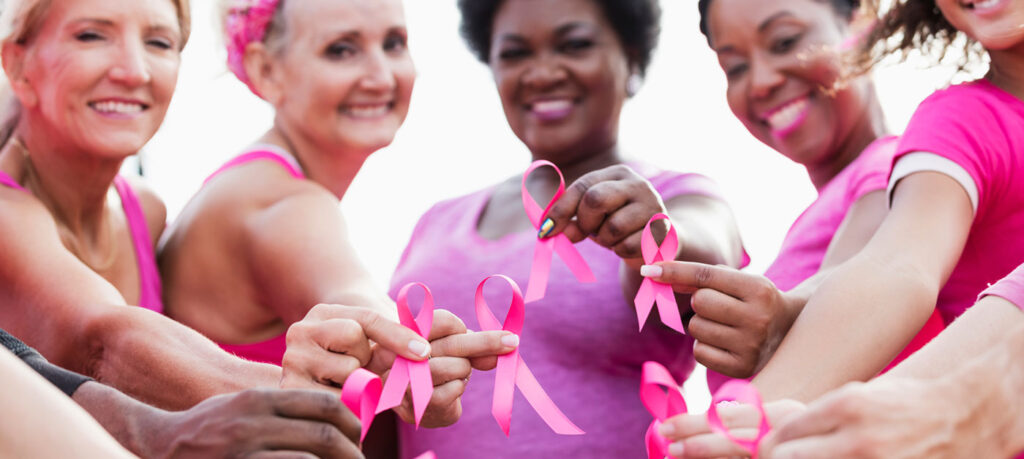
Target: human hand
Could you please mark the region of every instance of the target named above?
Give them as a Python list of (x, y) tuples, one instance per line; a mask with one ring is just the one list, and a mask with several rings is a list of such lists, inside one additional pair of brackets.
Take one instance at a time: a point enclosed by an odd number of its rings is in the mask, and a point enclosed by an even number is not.
[[(824, 396), (807, 406), (807, 410), (782, 422), (762, 444), (763, 457), (774, 459), (812, 458), (890, 458), (895, 459), (924, 457), (942, 459), (973, 457), (1009, 457), (988, 421), (991, 417), (975, 418), (979, 413), (976, 394), (968, 394), (964, 387), (945, 380), (920, 380), (883, 378), (866, 383), (851, 383)], [(983, 414), (1000, 418), (999, 413), (990, 412)], [(1005, 409), (1001, 405), (994, 410)]]
[(641, 237), (643, 229), (653, 215), (668, 212), (660, 196), (649, 182), (627, 166), (616, 165), (585, 174), (567, 187), (565, 192), (549, 211), (539, 233), (539, 237), (548, 237), (563, 233), (575, 244), (589, 236), (597, 243), (614, 251), (619, 257), (632, 262), (637, 269), (641, 263)]
[(764, 276), (745, 273), (731, 268), (697, 263), (671, 261), (643, 267), (642, 274), (656, 281), (671, 284), (676, 292), (691, 294), (691, 304), (694, 314), (688, 325), (688, 333), (695, 339), (694, 356), (696, 360), (712, 370), (734, 378), (747, 378), (753, 375), (767, 363), (796, 319), (799, 309)]
[[(750, 456), (746, 450), (721, 434), (713, 433), (708, 423), (706, 413), (678, 415), (667, 420), (660, 426), (659, 432), (670, 442), (669, 453), (673, 458), (684, 459), (728, 458), (739, 456)], [(728, 427), (733, 435), (739, 438), (753, 438), (757, 435), (762, 415), (754, 406), (739, 404), (721, 404), (717, 410), (724, 425)], [(791, 399), (765, 403), (764, 408), (770, 424), (775, 425), (804, 410), (804, 405)], [(766, 449), (762, 446), (760, 457), (769, 457), (762, 454)], [(761, 445), (767, 441), (767, 436)]]
[(424, 361), (430, 354), (431, 349), (428, 341), (403, 325), (385, 317), (373, 309), (358, 307), (320, 304), (311, 309), (303, 320), (289, 327), (286, 338), (287, 347), (282, 364), (281, 388), (307, 388), (329, 390), (337, 394), (350, 373), (362, 367), (380, 375), (390, 367), (396, 354), (414, 361)]
[(361, 422), (334, 395), (321, 391), (260, 389), (252, 389), (243, 392), (212, 397), (186, 411), (178, 412), (166, 412), (152, 428), (144, 429), (146, 452), (142, 457), (178, 458), (227, 457), (278, 458), (363, 458), (358, 446)]
[[(496, 364), (497, 356), (512, 352), (518, 345), (518, 336), (506, 331), (469, 332), (460, 318), (449, 311), (435, 308), (430, 336), (432, 353), (429, 361), (434, 391), (423, 417), (421, 425), (427, 427), (444, 427), (455, 423), (461, 415), (461, 396), (464, 392), (473, 368), (486, 370), (493, 369)], [(407, 392), (402, 404), (393, 409), (404, 422), (414, 423), (414, 413), (410, 393)], [(381, 361), (394, 360), (392, 355), (383, 357)]]

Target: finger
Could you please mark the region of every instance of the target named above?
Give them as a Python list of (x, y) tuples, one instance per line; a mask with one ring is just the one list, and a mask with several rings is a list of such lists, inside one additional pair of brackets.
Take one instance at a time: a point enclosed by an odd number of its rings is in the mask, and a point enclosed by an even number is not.
[[(706, 415), (702, 414), (685, 414), (672, 417), (664, 422), (659, 431), (665, 437), (671, 441), (682, 441), (698, 435), (712, 434)], [(760, 412), (755, 408), (749, 405), (723, 405), (718, 407), (719, 416), (724, 425), (734, 428), (757, 427), (760, 421)]]
[(458, 380), (463, 380), (469, 378), (472, 370), (468, 360), (463, 358), (449, 357), (432, 357), (429, 361), (432, 379), (435, 386), (439, 386), (451, 381)]
[(283, 390), (270, 391), (271, 404), (275, 413), (283, 417), (327, 422), (333, 425), (353, 442), (358, 442), (361, 431), (361, 422), (333, 393), (319, 391)]
[(753, 276), (725, 266), (715, 266), (701, 263), (673, 261), (669, 262), (660, 262), (655, 265), (662, 268), (661, 273), (656, 272), (651, 275), (652, 279), (659, 282), (671, 284), (679, 293), (689, 293), (702, 288), (714, 289), (737, 298), (742, 298)]
[(580, 229), (577, 221), (573, 219), (562, 229), (562, 233), (574, 244), (586, 239), (589, 235)]
[(852, 445), (838, 434), (827, 434), (795, 439), (782, 443), (765, 445), (761, 450), (767, 454), (758, 456), (768, 459), (825, 459), (837, 457), (857, 457)]
[(282, 360), (287, 364), (288, 370), (284, 372), (281, 383), (282, 388), (320, 389), (329, 388), (339, 388), (351, 373), (362, 366), (360, 360), (350, 355), (331, 352), (324, 352), (323, 348), (310, 349), (314, 346), (303, 345), (290, 338), (293, 334), (289, 331), (288, 341), (297, 345), (288, 345)]
[(458, 317), (450, 311), (443, 309), (435, 309), (434, 312), (432, 325), (429, 337), (432, 348), (432, 355), (436, 352), (434, 341), (438, 339), (452, 335), (463, 334), (467, 332), (467, 328), (464, 322)]
[(260, 442), (261, 446), (268, 449), (279, 450), (305, 451), (320, 457), (340, 458), (357, 457), (359, 452), (357, 445), (344, 436), (335, 426), (329, 423), (303, 420), (280, 418), (272, 418), (260, 421), (255, 439)]
[[(563, 231), (577, 215), (578, 209), (583, 198), (594, 185), (610, 180), (614, 180), (619, 172), (611, 168), (607, 168), (588, 173), (569, 184), (564, 193), (552, 206), (545, 218), (550, 219), (552, 223), (549, 229), (542, 224), (540, 237), (551, 237)], [(591, 233), (582, 232), (583, 236)], [(576, 225), (576, 230), (580, 229)], [(578, 242), (581, 238), (573, 242)]]
[(488, 357), (484, 357), (470, 358), (470, 363), (473, 369), (484, 371), (489, 371), (495, 368), (497, 364), (498, 358), (495, 356), (490, 356)]
[[(608, 216), (596, 232), (595, 242), (605, 247), (612, 248), (632, 235), (642, 235), (642, 232), (652, 215), (662, 210), (653, 207), (646, 203), (627, 203), (622, 207), (611, 211)], [(640, 256), (639, 244), (635, 255)]]
[[(698, 362), (712, 370), (732, 378), (747, 378), (751, 376), (752, 370), (747, 370), (742, 364), (740, 356), (726, 350), (697, 341), (694, 346), (694, 358)], [(697, 318), (691, 321), (691, 331), (693, 325)]]
[(447, 336), (432, 342), (432, 357), (448, 356), (453, 357), (471, 358), (504, 355), (515, 350), (519, 343), (519, 337), (511, 332), (500, 330), (495, 331), (473, 332)]
[(724, 350), (731, 353), (735, 352), (733, 345), (743, 338), (742, 333), (735, 328), (714, 321), (697, 314), (690, 321), (688, 332), (696, 341), (706, 345)]
[(381, 375), (392, 367), (396, 357), (395, 353), (379, 345), (375, 344), (371, 346), (372, 352), (370, 361), (364, 368), (378, 375)]
[[(624, 239), (614, 246), (612, 249), (615, 254), (621, 258), (627, 260), (637, 260), (636, 265), (643, 265), (641, 244), (642, 238), (642, 231), (640, 232), (635, 232)], [(634, 269), (637, 269), (637, 266), (630, 266)]]
[(630, 197), (628, 185), (618, 181), (606, 181), (593, 185), (583, 197), (577, 210), (576, 218), (578, 226), (582, 232), (596, 236), (602, 226), (610, 216), (629, 203)]
[(356, 321), (361, 325), (366, 337), (396, 354), (415, 361), (425, 360), (430, 353), (430, 346), (428, 342), (410, 329), (396, 322), (389, 320), (376, 311), (364, 308), (338, 306), (338, 314)]
[(806, 410), (788, 417), (784, 422), (778, 424), (775, 430), (775, 434), (779, 443), (784, 443), (796, 439), (823, 435), (836, 430), (844, 423), (847, 403), (847, 391), (840, 389), (840, 390), (827, 394), (808, 406)]
[[(718, 458), (740, 456), (749, 456), (749, 452), (723, 435), (710, 433), (697, 435), (689, 438), (684, 441), (674, 443), (670, 448), (670, 451), (677, 450), (681, 447), (683, 454), (677, 456), (691, 459)], [(744, 438), (748, 435), (753, 436), (757, 434), (757, 430), (743, 429), (738, 429), (732, 433), (740, 438)]]
[(694, 313), (698, 316), (711, 321), (731, 327), (734, 327), (744, 322), (742, 317), (749, 312), (742, 301), (718, 290), (707, 288), (702, 288), (691, 294), (691, 306)]
[(357, 321), (343, 318), (336, 318), (322, 321), (316, 324), (311, 330), (311, 336), (314, 342), (319, 344), (321, 348), (333, 353), (347, 355), (356, 359), (362, 367), (370, 360), (370, 345), (361, 325)]

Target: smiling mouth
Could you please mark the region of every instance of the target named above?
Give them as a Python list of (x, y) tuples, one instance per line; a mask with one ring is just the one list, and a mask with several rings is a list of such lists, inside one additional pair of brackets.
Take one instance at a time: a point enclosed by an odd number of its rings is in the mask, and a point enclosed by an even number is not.
[(575, 105), (575, 101), (568, 98), (552, 99), (538, 101), (530, 103), (525, 106), (528, 111), (534, 116), (543, 121), (552, 121), (564, 119), (570, 115)]
[(964, 1), (962, 0), (960, 3), (962, 7), (967, 9), (981, 11), (985, 11), (990, 10), (1000, 5), (1004, 0), (970, 0)]
[(148, 109), (148, 105), (136, 102), (114, 101), (98, 101), (87, 103), (91, 108), (102, 114), (115, 115), (132, 115), (140, 113)]
[(357, 119), (376, 119), (388, 115), (394, 108), (394, 102), (388, 102), (386, 103), (354, 105), (346, 105), (341, 107), (340, 111), (344, 114)]

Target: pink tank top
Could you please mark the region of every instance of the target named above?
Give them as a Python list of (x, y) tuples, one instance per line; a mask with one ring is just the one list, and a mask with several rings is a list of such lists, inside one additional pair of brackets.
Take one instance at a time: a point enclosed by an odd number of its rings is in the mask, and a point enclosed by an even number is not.
[[(114, 180), (114, 186), (119, 195), (129, 228), (138, 268), (140, 279), (140, 291), (139, 306), (163, 314), (161, 278), (157, 269), (152, 241), (143, 210), (137, 197), (126, 179), (117, 175)], [(31, 194), (28, 190), (23, 187), (5, 173), (0, 170), (0, 185), (19, 190)]]
[[(217, 343), (222, 349), (239, 357), (253, 361), (281, 365), (286, 348), (286, 332), (268, 340), (253, 343), (241, 344)], [(298, 164), (290, 155), (276, 148), (259, 146), (257, 149), (241, 154), (226, 163), (207, 178), (204, 184), (225, 171), (234, 167), (254, 161), (265, 160), (276, 162), (297, 179), (306, 179)]]

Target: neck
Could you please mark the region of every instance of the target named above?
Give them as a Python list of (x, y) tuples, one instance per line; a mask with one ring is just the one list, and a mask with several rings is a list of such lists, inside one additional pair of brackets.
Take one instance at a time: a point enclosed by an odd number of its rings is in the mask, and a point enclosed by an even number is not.
[(590, 172), (621, 163), (622, 159), (616, 141), (586, 154), (553, 154), (537, 152), (532, 153), (533, 160), (548, 160), (557, 166), (561, 171), (567, 185), (575, 181), (582, 176)]
[(844, 169), (857, 159), (864, 150), (874, 141), (888, 134), (883, 112), (875, 94), (874, 86), (870, 86), (869, 91), (869, 102), (864, 112), (859, 116), (856, 124), (849, 134), (823, 162), (806, 166), (810, 178), (818, 193)]
[(82, 235), (87, 233), (98, 234), (106, 214), (106, 196), (120, 168), (124, 158), (101, 158), (87, 152), (74, 151), (53, 142), (54, 137), (18, 127), (4, 149), (4, 154), (19, 156), (24, 171), (24, 184), (51, 212), (56, 220), (74, 234)]
[(994, 51), (989, 51), (991, 59), (990, 69), (986, 77), (991, 82), (1020, 100), (1024, 100), (1024, 41), (1014, 47), (1006, 50)]
[(300, 135), (293, 135), (285, 124), (278, 121), (273, 129), (266, 134), (261, 141), (271, 143), (279, 146), (290, 152), (295, 157), (307, 178), (324, 187), (340, 201), (342, 199), (364, 163), (368, 155), (360, 152), (332, 151), (322, 148)]

